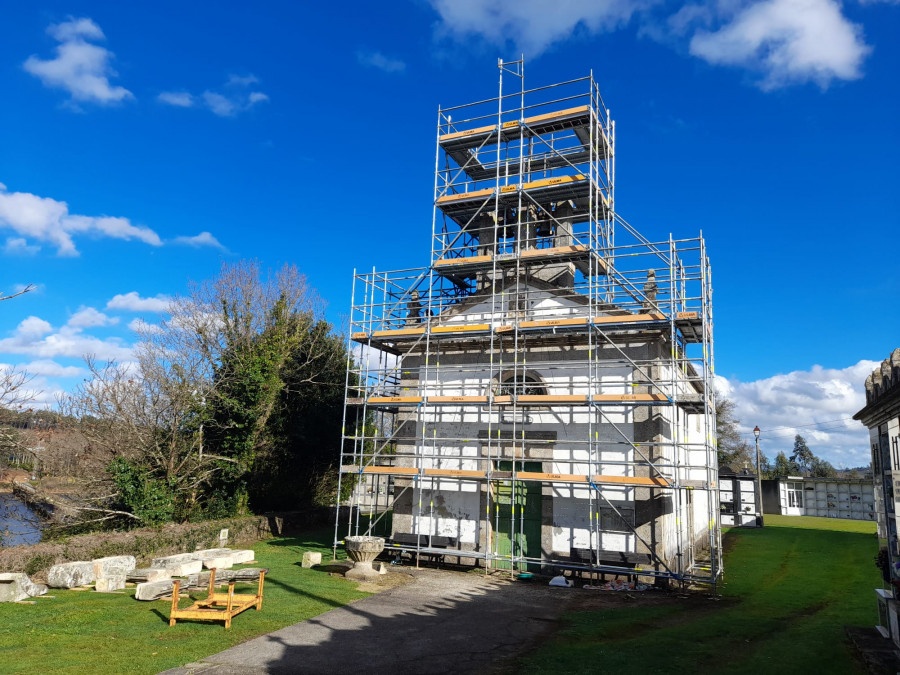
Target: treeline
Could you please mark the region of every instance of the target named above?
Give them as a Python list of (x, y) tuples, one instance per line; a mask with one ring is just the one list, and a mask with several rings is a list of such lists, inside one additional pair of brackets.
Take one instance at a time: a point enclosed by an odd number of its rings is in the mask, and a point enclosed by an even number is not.
[(77, 467), (69, 474), (81, 478), (71, 488), (85, 524), (121, 526), (191, 521), (334, 503), (347, 355), (345, 342), (324, 318), (324, 304), (295, 267), (289, 266), (265, 276), (256, 262), (223, 265), (218, 278), (191, 287), (184, 296), (174, 299), (160, 323), (141, 325), (132, 363), (102, 363), (87, 358), (90, 374), (77, 389), (61, 401), (53, 423), (42, 422), (40, 454), (47, 472), (77, 454)]
[[(740, 423), (734, 416), (734, 402), (719, 396), (716, 409), (717, 415), (718, 458), (720, 466), (725, 464), (735, 470), (746, 468), (755, 473), (757, 464), (755, 443), (751, 444), (742, 438), (738, 430)], [(810, 449), (805, 439), (800, 435), (795, 435), (792, 454), (788, 455), (782, 450), (776, 455), (774, 461), (770, 461), (764, 454), (760, 452), (760, 472), (764, 478), (773, 478), (783, 476), (804, 476), (826, 478), (836, 478), (838, 473), (831, 463), (816, 456)]]
[(789, 457), (783, 450), (776, 455), (774, 462), (766, 461), (762, 467), (763, 475), (767, 478), (773, 478), (785, 476), (803, 476), (823, 478), (837, 478), (837, 471), (831, 463), (818, 457), (810, 450), (805, 439), (800, 435), (796, 435), (792, 453)]

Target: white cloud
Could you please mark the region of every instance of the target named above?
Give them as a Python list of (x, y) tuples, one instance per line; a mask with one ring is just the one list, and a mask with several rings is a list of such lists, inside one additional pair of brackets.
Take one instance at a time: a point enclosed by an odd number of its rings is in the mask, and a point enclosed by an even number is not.
[(10, 337), (0, 339), (0, 353), (22, 354), (42, 359), (52, 359), (62, 357), (80, 358), (90, 354), (102, 360), (126, 360), (132, 358), (132, 350), (117, 338), (101, 339), (91, 335), (84, 334), (81, 326), (68, 324), (57, 330), (44, 320), (33, 316), (22, 321)]
[(869, 373), (879, 364), (875, 361), (864, 360), (844, 369), (826, 369), (817, 365), (806, 371), (795, 371), (751, 382), (743, 382), (717, 377), (717, 387), (720, 393), (735, 403), (735, 416), (742, 421), (742, 431), (752, 441), (751, 429), (757, 425), (761, 428), (760, 449), (771, 461), (780, 450), (790, 455), (796, 433), (804, 436), (813, 452), (837, 467), (866, 465), (870, 461), (867, 429), (850, 418), (865, 405), (864, 382)]
[(188, 92), (181, 91), (181, 92), (170, 91), (166, 92), (162, 92), (157, 96), (157, 100), (163, 103), (179, 107), (192, 107), (195, 102), (194, 97)]
[(128, 327), (131, 331), (142, 334), (151, 333), (158, 333), (162, 331), (162, 327), (159, 325), (150, 323), (141, 318), (134, 318), (128, 325)]
[(14, 368), (17, 370), (26, 372), (30, 375), (44, 377), (79, 377), (83, 375), (88, 371), (84, 368), (73, 366), (65, 366), (55, 361), (48, 359), (34, 360), (36, 361), (15, 364), (14, 366), (10, 364), (0, 364), (0, 372)]
[(71, 316), (66, 325), (72, 327), (78, 328), (99, 327), (113, 325), (117, 324), (120, 320), (116, 317), (111, 317), (99, 311), (92, 307), (81, 307), (76, 313)]
[(202, 97), (209, 110), (219, 117), (232, 117), (253, 107), (255, 104), (269, 100), (268, 96), (262, 92), (256, 91), (247, 93), (242, 91), (231, 91), (225, 94), (208, 90), (203, 92)]
[(544, 0), (519, 0), (515, 2), (504, 0), (428, 0), (439, 15), (438, 33), (454, 38), (479, 37), (494, 45), (503, 46), (510, 42), (525, 52), (526, 58), (534, 58), (554, 43), (567, 39), (579, 28), (591, 33), (611, 31), (627, 23), (637, 10), (656, 4), (655, 0), (558, 0), (550, 5)]
[(227, 117), (235, 115), (237, 111), (237, 107), (236, 103), (221, 94), (207, 90), (203, 92), (202, 97), (207, 107), (217, 116)]
[(359, 63), (364, 66), (378, 69), (388, 73), (394, 73), (403, 72), (406, 68), (406, 64), (401, 60), (385, 56), (381, 53), (376, 51), (374, 52), (357, 52), (357, 58)]
[(225, 246), (220, 243), (210, 232), (204, 231), (197, 235), (191, 237), (183, 236), (175, 238), (174, 242), (177, 243), (194, 247), (210, 247), (217, 248), (224, 251), (227, 250)]
[(6, 242), (4, 248), (4, 252), (10, 255), (21, 255), (19, 256), (33, 255), (40, 251), (40, 246), (28, 245), (27, 240), (21, 237), (11, 237), (6, 239)]
[[(740, 67), (762, 75), (758, 85), (765, 91), (812, 81), (825, 89), (833, 80), (854, 80), (862, 76), (862, 65), (871, 48), (865, 43), (860, 26), (851, 22), (844, 16), (839, 0), (704, 0), (684, 5), (666, 18), (659, 15), (672, 6), (660, 0), (557, 0), (549, 11), (545, 0), (428, 0), (439, 16), (435, 31), (437, 36), (462, 41), (472, 37), (501, 48), (513, 46), (528, 58), (534, 58), (552, 46), (576, 35), (599, 35), (621, 29), (634, 19), (640, 22), (640, 34), (680, 49), (688, 40), (690, 54), (713, 64)], [(357, 58), (366, 65), (383, 67), (392, 61), (379, 54), (370, 55), (359, 53)]]
[(824, 89), (834, 80), (853, 80), (861, 77), (861, 64), (871, 50), (864, 42), (861, 27), (843, 16), (840, 4), (835, 0), (766, 0), (743, 7), (725, 25), (714, 31), (698, 30), (690, 41), (690, 53), (713, 64), (738, 66), (762, 73), (761, 89), (769, 90), (797, 83), (814, 82)]
[(111, 84), (109, 78), (117, 75), (110, 65), (113, 54), (105, 48), (89, 42), (103, 40), (105, 36), (99, 27), (89, 18), (74, 19), (48, 27), (47, 32), (60, 43), (56, 48), (56, 58), (44, 60), (33, 54), (26, 60), (23, 67), (29, 73), (39, 78), (45, 86), (64, 89), (71, 95), (72, 101), (97, 103), (103, 105), (117, 103), (134, 97), (132, 93), (123, 87)]
[[(70, 214), (66, 202), (23, 192), (10, 192), (0, 182), (0, 229), (8, 229), (23, 237), (56, 245), (58, 256), (74, 256), (78, 254), (72, 235), (83, 234), (126, 240), (136, 239), (154, 246), (162, 246), (162, 241), (154, 231), (146, 227), (133, 225), (128, 218), (102, 216), (98, 217)], [(12, 243), (13, 252), (29, 248), (26, 241)], [(7, 239), (7, 250), (11, 244)]]
[(26, 337), (40, 337), (52, 331), (52, 325), (48, 322), (35, 316), (29, 316), (20, 323), (17, 329), (17, 334)]
[(99, 26), (89, 18), (81, 18), (79, 19), (70, 19), (69, 21), (52, 25), (47, 28), (47, 33), (60, 42), (65, 42), (75, 40), (82, 38), (92, 40), (104, 40), (105, 36)]
[(384, 371), (392, 369), (397, 365), (397, 356), (370, 346), (355, 344), (351, 349), (351, 354), (356, 367), (365, 371)]
[(199, 105), (209, 110), (214, 114), (221, 117), (233, 117), (252, 108), (257, 104), (269, 100), (269, 96), (253, 86), (259, 83), (259, 79), (253, 74), (242, 76), (232, 74), (222, 87), (215, 90), (208, 89), (197, 95), (192, 94), (186, 91), (169, 91), (160, 93), (157, 98), (160, 102), (179, 107), (187, 108)]
[(136, 312), (150, 312), (159, 313), (166, 312), (169, 308), (173, 298), (159, 293), (156, 297), (150, 297), (142, 298), (136, 290), (128, 293), (115, 295), (106, 305), (106, 309)]
[(259, 79), (255, 76), (251, 74), (246, 76), (239, 76), (234, 74), (230, 74), (226, 85), (230, 85), (246, 87), (254, 84), (259, 83)]

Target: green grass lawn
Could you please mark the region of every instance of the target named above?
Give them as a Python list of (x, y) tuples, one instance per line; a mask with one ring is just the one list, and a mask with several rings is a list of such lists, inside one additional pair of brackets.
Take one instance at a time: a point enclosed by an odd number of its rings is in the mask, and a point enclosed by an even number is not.
[(696, 671), (724, 673), (864, 673), (842, 631), (845, 625), (873, 625), (877, 619), (874, 588), (880, 587), (880, 576), (872, 561), (877, 551), (874, 523), (809, 517), (765, 516), (766, 527), (759, 530), (732, 529), (725, 534), (725, 582), (720, 586), (721, 600), (699, 598), (661, 603), (572, 612), (564, 616), (566, 627), (546, 644), (522, 658), (515, 668), (517, 672), (663, 673)]
[[(330, 560), (332, 531), (328, 530), (294, 538), (279, 538), (257, 543), (253, 548), (260, 566), (268, 568), (262, 611), (248, 610), (234, 618), (231, 630), (226, 631), (221, 623), (181, 622), (170, 628), (168, 624), (169, 601), (139, 602), (133, 599), (133, 587), (121, 595), (50, 589), (54, 599), (38, 599), (35, 605), (0, 604), (0, 673), (154, 673), (205, 657), (256, 636), (282, 628), (368, 595), (356, 590), (356, 583), (329, 576), (326, 572), (300, 568), (303, 551), (322, 551), (324, 560)], [(238, 584), (236, 590), (250, 592), (256, 585)], [(192, 597), (202, 597), (206, 592), (192, 592)], [(182, 606), (190, 604), (187, 599), (181, 599)]]

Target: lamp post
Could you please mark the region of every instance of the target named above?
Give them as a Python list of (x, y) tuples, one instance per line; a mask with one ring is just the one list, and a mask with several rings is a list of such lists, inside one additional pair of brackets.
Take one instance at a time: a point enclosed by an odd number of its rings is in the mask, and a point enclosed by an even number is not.
[(757, 502), (758, 514), (757, 518), (759, 527), (763, 525), (763, 507), (762, 502), (761, 479), (760, 451), (759, 446), (760, 428), (756, 425), (753, 431), (755, 437), (756, 453), (757, 483)]

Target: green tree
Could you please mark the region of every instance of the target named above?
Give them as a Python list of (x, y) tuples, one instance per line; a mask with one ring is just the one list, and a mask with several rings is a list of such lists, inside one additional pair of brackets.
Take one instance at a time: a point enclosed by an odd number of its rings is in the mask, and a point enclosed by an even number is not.
[[(92, 375), (67, 404), (84, 432), (86, 453), (106, 469), (83, 497), (96, 510), (101, 499), (112, 514), (129, 510), (136, 521), (157, 521), (158, 496), (167, 490), (173, 520), (224, 516), (249, 510), (255, 486), (276, 486), (276, 480), (260, 480), (285, 455), (301, 454), (309, 446), (336, 459), (341, 417), (333, 412), (343, 395), (343, 369), (347, 361), (345, 348), (322, 317), (324, 306), (296, 268), (288, 265), (274, 273), (263, 274), (256, 262), (225, 265), (216, 279), (192, 286), (187, 296), (175, 299), (161, 324), (143, 328), (136, 351), (138, 368), (89, 363)], [(295, 410), (308, 411), (308, 443), (295, 447), (287, 438), (289, 426), (297, 423), (283, 408), (290, 403)], [(305, 400), (328, 400), (328, 414)], [(298, 459), (293, 467), (318, 466)], [(327, 383), (330, 388), (326, 397), (317, 389)]]
[(826, 478), (833, 478), (837, 477), (837, 472), (830, 462), (816, 458), (810, 473), (811, 477)]
[[(258, 457), (251, 487), (251, 504), (254, 510), (279, 510), (333, 502), (337, 479), (337, 464), (341, 439), (345, 375), (348, 358), (344, 338), (333, 333), (330, 324), (320, 319), (307, 329), (311, 338), (295, 345), (281, 372), (285, 385), (280, 392), (279, 401), (269, 421), (268, 430), (270, 441)], [(345, 480), (345, 489), (350, 483)]]
[(795, 436), (793, 451), (790, 459), (798, 468), (798, 472), (804, 475), (810, 475), (818, 460), (808, 446), (804, 438), (799, 434)]
[(787, 457), (785, 453), (782, 451), (777, 454), (772, 468), (770, 477), (780, 477), (792, 475), (796, 475), (799, 473), (799, 469), (795, 462)]

